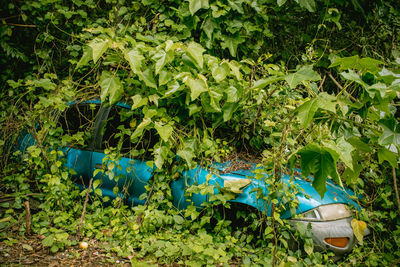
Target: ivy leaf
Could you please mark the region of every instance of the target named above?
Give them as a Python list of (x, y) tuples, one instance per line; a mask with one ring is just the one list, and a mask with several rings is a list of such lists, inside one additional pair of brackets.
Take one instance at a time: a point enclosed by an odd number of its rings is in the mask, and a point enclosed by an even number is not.
[(217, 28), (217, 24), (210, 18), (207, 18), (204, 23), (202, 27), (203, 30), (206, 34), (209, 40), (212, 40), (212, 34), (215, 28)]
[(316, 6), (315, 1), (313, 0), (296, 0), (294, 1), (298, 2), (300, 6), (305, 8), (310, 12), (315, 12)]
[(306, 65), (308, 66), (303, 66), (300, 70), (295, 73), (291, 74), (285, 76), (285, 79), (290, 87), (292, 89), (303, 82), (304, 81), (317, 81), (321, 79), (320, 75), (312, 69), (312, 65)]
[(243, 193), (243, 191), (242, 189), (247, 186), (252, 182), (250, 179), (234, 179), (230, 180), (224, 180), (224, 188), (223, 186), (224, 191), (232, 192), (233, 193), (238, 194)]
[(142, 61), (144, 60), (144, 56), (137, 50), (135, 49), (133, 49), (129, 51), (124, 53), (124, 56), (125, 58), (128, 62), (132, 70), (135, 74), (137, 74), (141, 73), (141, 69)]
[(205, 52), (205, 50), (200, 44), (193, 42), (191, 42), (186, 49), (186, 51), (191, 58), (195, 61), (200, 68), (201, 70), (203, 67), (203, 52)]
[(398, 147), (400, 147), (400, 123), (397, 123), (395, 119), (394, 118), (390, 118), (388, 119), (384, 119), (379, 121), (379, 125), (382, 127), (383, 131), (382, 135), (377, 142), (381, 145), (392, 145), (392, 144)]
[(233, 86), (229, 86), (226, 90), (225, 88), (225, 93), (227, 97), (226, 103), (231, 103), (238, 102), (240, 99), (240, 95), (238, 89)]
[(234, 74), (234, 76), (235, 76), (237, 80), (242, 80), (242, 76), (240, 72), (240, 67), (241, 67), (239, 63), (233, 60), (229, 62), (227, 62), (227, 63), (231, 70), (232, 74)]
[(351, 225), (353, 229), (354, 234), (360, 244), (363, 245), (363, 242), (364, 232), (367, 227), (366, 223), (363, 221), (355, 219), (354, 218), (351, 222)]
[(221, 48), (226, 49), (227, 47), (229, 51), (231, 55), (231, 56), (236, 57), (237, 49), (238, 45), (244, 42), (245, 42), (246, 39), (239, 36), (237, 37), (222, 36)]
[(83, 49), (83, 54), (81, 58), (77, 64), (75, 68), (75, 70), (78, 69), (83, 66), (87, 65), (90, 60), (93, 59), (93, 55), (92, 48), (89, 46), (84, 46)]
[(169, 150), (168, 147), (164, 146), (157, 147), (154, 151), (155, 164), (158, 169), (162, 169), (164, 163), (167, 158)]
[(105, 39), (95, 38), (95, 39), (91, 41), (88, 45), (92, 50), (92, 56), (94, 63), (96, 63), (98, 59), (102, 56), (109, 47), (110, 45), (110, 41), (109, 39)]
[(231, 119), (231, 118), (233, 114), (237, 109), (239, 105), (237, 104), (239, 103), (232, 103), (226, 102), (222, 109), (223, 113), (223, 117), (224, 121), (225, 122)]
[(186, 83), (189, 87), (191, 91), (191, 101), (193, 101), (198, 98), (199, 95), (204, 92), (208, 91), (208, 87), (204, 80), (202, 79), (194, 79), (190, 77), (188, 77), (186, 81)]
[(151, 68), (147, 68), (146, 70), (139, 74), (138, 75), (141, 80), (149, 87), (151, 87), (157, 89), (157, 87), (152, 70)]
[(182, 88), (177, 80), (173, 80), (167, 84), (168, 90), (169, 91), (165, 92), (163, 98), (169, 97), (169, 96), (174, 94), (176, 92), (183, 90), (183, 85)]
[(216, 81), (216, 82), (220, 82), (223, 81), (230, 72), (229, 66), (225, 62), (220, 65), (218, 65), (212, 69), (212, 75)]
[(100, 185), (101, 181), (102, 180), (98, 179), (94, 181), (93, 184), (93, 189), (95, 189)]
[(48, 247), (52, 246), (55, 240), (55, 236), (52, 234), (48, 235), (50, 236), (45, 237), (42, 241), (42, 243), (44, 247)]
[(310, 143), (296, 153), (301, 156), (301, 164), (302, 174), (307, 177), (313, 172), (314, 178), (312, 185), (319, 195), (323, 198), (325, 193), (327, 190), (326, 185), (326, 181), (329, 176), (339, 182), (339, 178), (336, 167), (336, 162), (329, 151), (318, 145), (313, 143)]
[(120, 100), (123, 94), (123, 88), (122, 83), (121, 83), (119, 78), (114, 75), (112, 75), (107, 71), (103, 71), (100, 80), (101, 93), (100, 94), (101, 101), (104, 103), (107, 97), (109, 98), (109, 102), (110, 104), (114, 104)]
[(159, 86), (165, 85), (166, 84), (171, 80), (173, 76), (171, 72), (167, 71), (164, 71), (164, 70), (159, 73), (159, 78), (158, 83), (159, 81)]
[(192, 115), (197, 113), (201, 111), (202, 107), (200, 106), (195, 105), (197, 104), (193, 104), (188, 107), (189, 111), (189, 116), (193, 116)]
[(286, 0), (277, 0), (277, 3), (279, 7), (283, 5), (288, 1)]
[(207, 9), (209, 8), (209, 1), (207, 0), (188, 0), (189, 2), (189, 10), (192, 16), (200, 9), (202, 8)]
[(195, 156), (195, 153), (194, 155), (193, 150), (188, 147), (185, 147), (185, 148), (178, 151), (177, 154), (177, 155), (185, 160), (188, 165), (188, 166), (192, 166), (192, 160)]
[(155, 128), (160, 136), (163, 140), (163, 141), (168, 142), (169, 139), (173, 131), (173, 127), (172, 126), (168, 124), (164, 125), (160, 122), (156, 122), (155, 124)]
[(160, 71), (165, 65), (166, 64), (172, 61), (174, 57), (174, 51), (172, 50), (167, 51), (169, 52), (165, 52), (165, 51), (161, 49), (151, 58), (156, 61), (155, 66), (155, 74), (157, 75)]
[(236, 11), (240, 14), (243, 14), (244, 12), (242, 6), (243, 0), (228, 0), (228, 3), (231, 8)]
[(139, 107), (147, 105), (148, 101), (148, 98), (147, 97), (141, 98), (143, 97), (139, 94), (136, 94), (136, 95), (132, 97), (133, 104), (132, 105), (131, 109), (133, 110), (139, 108)]
[(35, 87), (41, 87), (48, 91), (56, 89), (57, 85), (50, 80), (51, 79), (44, 78), (43, 79), (35, 80), (34, 83)]
[(131, 140), (133, 140), (142, 135), (143, 132), (146, 127), (151, 123), (151, 119), (149, 118), (145, 118), (136, 128), (134, 132), (133, 132), (131, 136)]

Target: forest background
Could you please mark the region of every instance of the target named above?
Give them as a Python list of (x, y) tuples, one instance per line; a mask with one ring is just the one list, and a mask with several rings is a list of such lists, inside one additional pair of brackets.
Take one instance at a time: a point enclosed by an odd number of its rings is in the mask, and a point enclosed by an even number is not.
[[(87, 1), (75, 0), (3, 1), (0, 6), (0, 108), (0, 189), (0, 238), (7, 246), (19, 242), (29, 235), (41, 236), (41, 246), (50, 254), (75, 246), (82, 237), (102, 242), (99, 248), (135, 263), (144, 262), (163, 264), (228, 264), (297, 266), (322, 264), (385, 266), (400, 262), (400, 203), (397, 185), (400, 142), (399, 106), (400, 88), (400, 53), (398, 49), (400, 32), (400, 5), (398, 1), (336, 0), (162, 0), (127, 1), (123, 0)], [(279, 182), (288, 165), (300, 166), (314, 175), (314, 187), (322, 196), (326, 189), (326, 179), (330, 178), (351, 188), (362, 197), (359, 201), (364, 208), (355, 214), (356, 219), (367, 224), (372, 233), (348, 255), (334, 262), (332, 252), (315, 252), (307, 229), (295, 229), (277, 216), (271, 218), (259, 213), (239, 211), (238, 215), (248, 224), (240, 229), (218, 212), (217, 205), (230, 206), (223, 196), (200, 211), (193, 208), (181, 212), (172, 206), (169, 184), (180, 170), (210, 161), (221, 161), (234, 156), (255, 156), (265, 169), (274, 173), (270, 188), (270, 194), (291, 202), (295, 193)], [(120, 198), (107, 205), (100, 201), (100, 192), (94, 192), (84, 209), (86, 191), (80, 192), (69, 178), (71, 172), (64, 167), (62, 157), (50, 149), (69, 143), (83, 143), (84, 135), (66, 136), (54, 120), (55, 110), (64, 110), (70, 100), (100, 98), (103, 103), (127, 102), (149, 119), (139, 122), (124, 132), (134, 141), (145, 132), (154, 130), (161, 137), (150, 151), (158, 170), (151, 188), (153, 196), (146, 206), (127, 207)], [(37, 141), (24, 155), (14, 152), (10, 143), (23, 131), (33, 133)], [(213, 193), (211, 188), (192, 187), (192, 192)], [(114, 159), (120, 156), (119, 148), (109, 151), (109, 158)], [(183, 159), (178, 166), (173, 159), (177, 154)], [(293, 239), (298, 241), (294, 248), (289, 245)], [(24, 248), (29, 253), (33, 248), (26, 244)]]

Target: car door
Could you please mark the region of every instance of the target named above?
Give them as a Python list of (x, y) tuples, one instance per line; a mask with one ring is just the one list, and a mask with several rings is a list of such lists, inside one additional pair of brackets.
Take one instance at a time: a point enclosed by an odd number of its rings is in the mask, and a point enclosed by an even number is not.
[[(136, 123), (136, 119), (133, 113), (128, 107), (119, 105), (109, 107), (107, 119), (104, 124), (98, 139), (92, 156), (91, 167), (94, 174), (94, 182), (97, 180), (96, 184), (101, 188), (102, 195), (112, 198), (118, 197), (125, 198), (130, 205), (134, 205), (145, 204), (146, 198), (140, 198), (146, 191), (145, 187), (152, 176), (152, 168), (147, 165), (148, 155), (150, 142), (155, 142), (149, 134), (145, 134), (139, 142), (131, 143), (130, 134), (134, 129)], [(110, 151), (117, 151), (118, 149), (120, 153), (120, 157), (116, 159), (110, 156)]]
[(66, 166), (73, 172), (72, 179), (79, 184), (87, 186), (91, 176), (91, 172), (90, 165), (93, 151), (94, 137), (96, 121), (100, 116), (100, 102), (92, 101), (93, 102), (76, 103), (69, 105), (65, 111), (61, 112), (58, 120), (58, 124), (63, 130), (63, 135), (61, 141), (63, 145), (62, 150), (66, 159)]

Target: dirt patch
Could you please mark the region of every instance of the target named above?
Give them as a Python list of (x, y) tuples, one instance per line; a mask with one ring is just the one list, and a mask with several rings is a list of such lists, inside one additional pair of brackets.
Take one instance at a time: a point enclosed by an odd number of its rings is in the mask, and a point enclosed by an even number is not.
[(38, 236), (33, 236), (25, 239), (12, 242), (8, 241), (4, 241), (0, 242), (0, 265), (15, 265), (52, 266), (116, 266), (131, 266), (131, 262), (130, 259), (118, 257), (117, 255), (104, 250), (96, 240), (92, 240), (86, 241), (89, 245), (87, 249), (81, 249), (78, 245), (69, 247), (63, 251), (55, 253), (51, 253), (48, 248), (43, 247), (41, 238)]

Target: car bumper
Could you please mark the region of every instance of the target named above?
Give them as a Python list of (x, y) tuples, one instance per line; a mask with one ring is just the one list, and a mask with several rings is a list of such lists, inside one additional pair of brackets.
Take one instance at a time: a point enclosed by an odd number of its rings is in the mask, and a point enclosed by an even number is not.
[[(331, 221), (327, 221), (323, 222), (319, 221), (293, 220), (289, 220), (295, 225), (301, 223), (307, 225), (310, 223), (312, 228), (313, 240), (316, 250), (329, 250), (333, 251), (337, 255), (341, 255), (345, 253), (350, 252), (353, 247), (357, 241), (354, 235), (353, 230), (351, 226), (352, 217), (347, 218)], [(330, 244), (325, 241), (326, 238), (342, 238), (344, 237), (349, 239), (345, 247), (340, 247), (334, 246)], [(367, 228), (364, 232), (364, 236), (370, 233)]]

